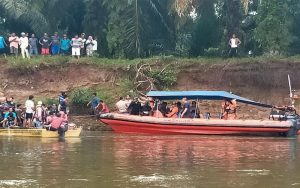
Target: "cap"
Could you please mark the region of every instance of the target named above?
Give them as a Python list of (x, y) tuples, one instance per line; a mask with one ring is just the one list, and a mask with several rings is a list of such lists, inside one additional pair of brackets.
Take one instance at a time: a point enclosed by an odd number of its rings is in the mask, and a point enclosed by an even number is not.
[(42, 101), (38, 101), (38, 105), (42, 105), (43, 104)]

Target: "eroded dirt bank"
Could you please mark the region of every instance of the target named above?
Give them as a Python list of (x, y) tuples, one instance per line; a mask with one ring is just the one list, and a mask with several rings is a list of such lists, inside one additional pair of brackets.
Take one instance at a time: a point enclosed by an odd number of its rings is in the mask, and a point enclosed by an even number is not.
[[(269, 62), (259, 62), (227, 63), (225, 59), (224, 62), (208, 63), (191, 62), (180, 65), (177, 82), (173, 89), (176, 90), (222, 90), (231, 91), (239, 95), (262, 102), (279, 105), (288, 103), (288, 98), (289, 90), (288, 86), (287, 75), (290, 74), (294, 90), (300, 89), (300, 74), (300, 62), (277, 61)], [(25, 100), (29, 94), (41, 97), (56, 97), (60, 91), (68, 91), (78, 87), (100, 87), (109, 84), (113, 87), (119, 87), (115, 80), (128, 76), (129, 72), (124, 68), (103, 67), (91, 64), (80, 64), (72, 63), (61, 66), (41, 66), (28, 72), (13, 70), (3, 59), (0, 63), (0, 76), (1, 84), (0, 95), (7, 96), (14, 96), (19, 100)], [(269, 111), (261, 108), (256, 109), (252, 107), (241, 105), (240, 117), (245, 119), (255, 116), (264, 118)], [(214, 103), (209, 106), (204, 103), (202, 107), (202, 111), (219, 111), (219, 103)]]

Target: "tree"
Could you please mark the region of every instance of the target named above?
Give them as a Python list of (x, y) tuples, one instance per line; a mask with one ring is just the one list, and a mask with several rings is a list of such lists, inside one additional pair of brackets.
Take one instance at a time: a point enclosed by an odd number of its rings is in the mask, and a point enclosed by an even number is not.
[(192, 39), (191, 53), (194, 57), (195, 56), (203, 55), (205, 49), (218, 46), (220, 39), (220, 34), (219, 21), (216, 15), (214, 6), (215, 2), (214, 0), (203, 0), (198, 12), (199, 15), (197, 21), (196, 19), (195, 28), (193, 32)]
[(242, 40), (244, 33), (242, 29), (241, 30), (241, 25), (243, 18), (243, 9), (241, 4), (241, 0), (218, 0), (218, 5), (220, 10), (218, 13), (221, 19), (223, 30), (223, 34), (222, 41), (220, 47), (225, 54), (228, 48), (228, 41), (231, 37), (234, 33), (235, 34)]
[(286, 0), (263, 0), (259, 6), (258, 10), (257, 27), (255, 30), (255, 38), (258, 43), (260, 48), (262, 49), (264, 53), (272, 55), (275, 54), (286, 54), (289, 46), (291, 42), (291, 34), (289, 30), (290, 24), (291, 19), (289, 15), (288, 5)]
[[(136, 57), (143, 57), (147, 54), (149, 49), (148, 46), (149, 42), (154, 38), (153, 31), (156, 31), (159, 36), (162, 32), (163, 34), (163, 29), (167, 30), (170, 34), (172, 30), (167, 19), (167, 14), (163, 10), (163, 6), (164, 4), (157, 0), (147, 0), (143, 1), (137, 0), (130, 0), (127, 2), (112, 1), (104, 0), (104, 4), (107, 6), (109, 14), (108, 29), (108, 33), (107, 37), (109, 49), (112, 55), (117, 55), (117, 57), (123, 56), (131, 58)], [(163, 28), (158, 31), (156, 30), (159, 28)], [(154, 19), (157, 22), (153, 22)]]

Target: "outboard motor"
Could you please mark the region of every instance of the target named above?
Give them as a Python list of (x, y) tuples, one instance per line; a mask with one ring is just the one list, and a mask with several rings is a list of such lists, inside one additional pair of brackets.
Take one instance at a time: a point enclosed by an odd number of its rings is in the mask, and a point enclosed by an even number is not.
[(288, 121), (292, 122), (293, 126), (291, 128), (287, 133), (286, 136), (289, 137), (296, 137), (298, 133), (298, 132), (300, 129), (300, 116), (297, 114), (289, 114), (287, 113), (284, 118), (285, 118), (287, 122)]

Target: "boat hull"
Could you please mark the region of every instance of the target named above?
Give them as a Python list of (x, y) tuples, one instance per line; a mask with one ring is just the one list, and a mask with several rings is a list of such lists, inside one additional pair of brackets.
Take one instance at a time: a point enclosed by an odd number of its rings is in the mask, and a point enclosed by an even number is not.
[[(50, 138), (55, 138), (59, 137), (59, 135), (57, 131), (49, 131), (45, 129), (0, 129), (0, 136), (7, 136), (26, 137), (31, 137)], [(64, 137), (68, 138), (71, 137), (79, 137), (82, 130), (82, 128), (77, 128), (73, 130), (69, 130), (66, 132)]]
[(264, 134), (268, 134), (275, 133), (279, 135), (283, 135), (288, 133), (293, 127), (293, 123), (289, 121), (278, 122), (276, 121), (243, 120), (215, 120), (193, 119), (180, 119), (158, 118), (149, 117), (129, 116), (114, 114), (110, 116), (103, 117), (99, 120), (111, 127), (115, 132), (124, 133), (131, 133), (154, 134), (191, 134), (195, 135), (199, 134), (210, 135), (233, 135)]

